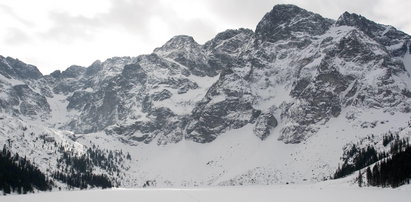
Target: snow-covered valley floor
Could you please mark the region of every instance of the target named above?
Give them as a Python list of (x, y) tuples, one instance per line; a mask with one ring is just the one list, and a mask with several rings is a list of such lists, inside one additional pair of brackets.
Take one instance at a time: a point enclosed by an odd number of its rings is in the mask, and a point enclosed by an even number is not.
[(394, 202), (409, 201), (411, 198), (411, 185), (406, 185), (396, 189), (386, 188), (364, 187), (360, 188), (356, 185), (352, 185), (345, 180), (337, 180), (312, 184), (257, 186), (227, 187), (194, 188), (192, 189), (179, 189), (175, 188), (171, 189), (163, 188), (159, 189), (155, 188), (151, 189), (122, 189), (100, 190), (51, 192), (23, 195), (17, 195), (1, 196), (0, 201), (5, 202), (52, 202), (56, 201), (61, 202), (78, 202), (87, 201), (110, 202), (114, 201), (129, 202), (141, 201), (150, 202), (161, 202), (165, 201), (170, 202), (227, 202), (233, 201), (237, 202), (284, 201), (301, 202), (299, 201), (310, 202), (328, 201), (339, 202), (368, 201), (377, 202), (396, 201)]

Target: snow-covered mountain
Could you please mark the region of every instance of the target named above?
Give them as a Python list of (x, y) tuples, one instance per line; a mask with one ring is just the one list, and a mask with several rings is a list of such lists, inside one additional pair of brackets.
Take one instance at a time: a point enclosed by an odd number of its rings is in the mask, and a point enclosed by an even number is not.
[(402, 138), (411, 136), (411, 129), (408, 124), (411, 120), (411, 36), (390, 26), (378, 24), (359, 15), (346, 12), (335, 21), (292, 5), (276, 5), (258, 24), (255, 30), (243, 29), (223, 31), (201, 46), (190, 36), (175, 36), (151, 54), (134, 57), (117, 57), (95, 62), (89, 67), (72, 66), (62, 72), (58, 71), (43, 76), (36, 67), (13, 58), (0, 56), (0, 143), (13, 152), (26, 157), (49, 176), (71, 165), (58, 165), (63, 155), (90, 155), (89, 151), (100, 151), (110, 165), (93, 163), (93, 173), (105, 174), (118, 185), (127, 187), (148, 185), (167, 186), (192, 186), (294, 183), (327, 179), (335, 172), (348, 145), (371, 137), (369, 143), (384, 151), (383, 136), (394, 131)]

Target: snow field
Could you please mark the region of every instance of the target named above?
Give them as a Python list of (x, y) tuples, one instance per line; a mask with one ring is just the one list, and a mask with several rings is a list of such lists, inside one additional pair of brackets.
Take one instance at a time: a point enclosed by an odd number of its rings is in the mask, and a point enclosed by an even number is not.
[(344, 202), (368, 201), (379, 202), (394, 201), (398, 202), (407, 201), (411, 198), (411, 186), (407, 185), (397, 189), (364, 187), (360, 188), (355, 185), (349, 184), (344, 181), (337, 180), (314, 184), (298, 185), (250, 186), (236, 187), (221, 187), (190, 189), (119, 189), (103, 190), (73, 191), (53, 192), (23, 195), (16, 195), (0, 196), (1, 202), (52, 202), (56, 201), (63, 202), (78, 202), (87, 201), (110, 202), (114, 201), (131, 202), (140, 201), (161, 202), (165, 201), (172, 202), (228, 202), (232, 201), (239, 202), (269, 202), (276, 201), (299, 202), (319, 202), (323, 201)]

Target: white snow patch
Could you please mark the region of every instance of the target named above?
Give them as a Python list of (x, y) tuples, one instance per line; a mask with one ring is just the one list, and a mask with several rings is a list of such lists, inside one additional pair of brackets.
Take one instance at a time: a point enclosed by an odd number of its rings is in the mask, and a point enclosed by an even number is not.
[(407, 46), (407, 51), (405, 55), (404, 54), (403, 62), (406, 69), (411, 76), (411, 54), (409, 50), (409, 46)]
[(261, 97), (261, 100), (255, 105), (256, 109), (259, 109), (263, 111), (268, 111), (269, 108), (273, 106), (280, 106), (283, 102), (287, 102), (292, 100), (292, 98), (290, 95), (290, 89), (288, 88), (284, 85), (279, 85), (281, 86), (270, 87), (263, 89), (254, 90), (259, 97)]
[[(196, 103), (200, 101), (206, 94), (209, 88), (218, 80), (219, 76), (209, 77), (202, 77), (191, 75), (187, 78), (197, 83), (198, 89), (191, 89), (187, 92), (182, 94), (178, 94), (177, 90), (173, 89), (167, 88), (172, 94), (171, 98), (160, 101), (153, 102), (155, 107), (165, 107), (171, 109), (175, 113), (179, 115), (183, 115), (191, 113), (194, 108)], [(160, 91), (157, 88), (156, 91)]]
[(25, 83), (19, 80), (13, 79), (14, 78), (9, 79), (0, 74), (0, 83), (4, 83), (9, 84), (12, 86), (20, 85), (24, 85)]
[(401, 43), (396, 44), (389, 46), (385, 47), (389, 50), (395, 50), (400, 49), (403, 45), (402, 41)]
[(46, 97), (48, 103), (49, 103), (51, 111), (51, 116), (48, 121), (49, 124), (53, 127), (57, 128), (60, 126), (62, 126), (68, 122), (72, 119), (75, 113), (74, 111), (69, 112), (67, 109), (68, 101), (66, 96), (62, 94), (54, 94), (52, 98), (48, 97)]
[(89, 87), (83, 90), (86, 92), (94, 92), (94, 91), (91, 87)]

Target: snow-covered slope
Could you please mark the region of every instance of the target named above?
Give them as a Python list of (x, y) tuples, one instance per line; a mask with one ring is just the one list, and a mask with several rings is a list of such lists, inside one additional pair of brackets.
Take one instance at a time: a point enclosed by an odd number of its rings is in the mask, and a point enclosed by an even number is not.
[[(389, 131), (400, 131), (401, 138), (411, 136), (409, 125), (411, 108), (411, 47), (410, 36), (390, 26), (378, 24), (358, 15), (346, 12), (337, 20), (331, 20), (292, 5), (276, 5), (258, 24), (255, 31), (244, 29), (224, 31), (203, 45), (197, 43), (192, 37), (182, 35), (174, 37), (150, 54), (133, 57), (117, 57), (95, 62), (89, 67), (72, 66), (63, 72), (57, 71), (44, 76), (33, 66), (12, 58), (0, 57), (0, 145), (5, 144), (12, 152), (24, 155), (49, 175), (60, 170), (58, 162), (65, 155), (90, 155), (87, 151), (101, 152), (107, 156), (111, 153), (119, 155), (109, 161), (116, 163), (115, 169), (99, 164), (93, 164), (93, 172), (109, 175), (112, 180), (124, 187), (142, 186), (148, 184), (162, 187), (294, 183), (327, 179), (335, 172), (347, 146), (368, 137), (378, 144)], [(132, 158), (124, 158), (128, 153)]]

